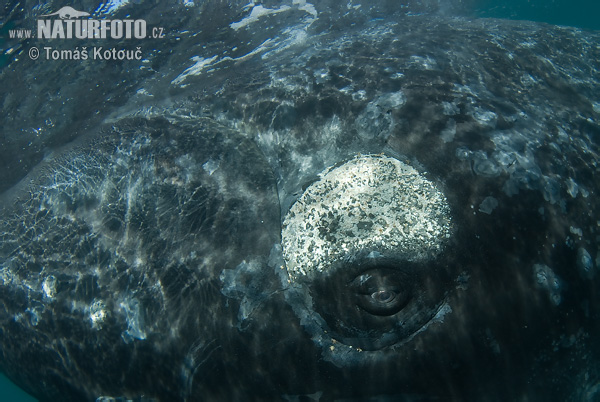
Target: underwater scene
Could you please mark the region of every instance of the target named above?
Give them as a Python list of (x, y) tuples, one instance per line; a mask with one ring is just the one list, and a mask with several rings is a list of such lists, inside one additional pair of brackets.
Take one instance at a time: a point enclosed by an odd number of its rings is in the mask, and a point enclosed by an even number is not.
[(399, 0), (307, 0), (51, 1), (6, 0), (0, 11), (0, 401), (164, 402), (175, 401), (600, 401), (600, 32), (600, 5), (591, 1)]

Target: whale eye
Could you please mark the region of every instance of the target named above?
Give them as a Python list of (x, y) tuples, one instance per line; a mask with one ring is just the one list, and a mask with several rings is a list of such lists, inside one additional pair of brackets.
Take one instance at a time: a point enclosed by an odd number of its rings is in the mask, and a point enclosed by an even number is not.
[(433, 318), (443, 297), (444, 287), (439, 285), (445, 280), (444, 271), (434, 262), (424, 265), (393, 257), (373, 257), (373, 253), (368, 251), (355, 256), (353, 260), (341, 261), (339, 267), (334, 267), (334, 275), (323, 276), (312, 281), (310, 285), (310, 296), (315, 310), (328, 335), (345, 344), (367, 350), (377, 350), (396, 343), (400, 340), (408, 338)]
[(394, 291), (390, 290), (380, 290), (371, 294), (371, 298), (373, 298), (375, 302), (383, 304), (386, 304), (391, 302), (395, 299), (397, 295)]
[(408, 338), (434, 317), (444, 297), (442, 284), (443, 272), (438, 272), (438, 259), (444, 251), (454, 231), (448, 202), (442, 191), (417, 170), (395, 158), (382, 155), (359, 155), (354, 158), (325, 169), (313, 183), (302, 189), (303, 193), (290, 208), (282, 222), (281, 247), (289, 282), (298, 284), (298, 292), (308, 291), (294, 302), (302, 314), (298, 316), (315, 338), (332, 337), (346, 344), (365, 350), (376, 350)]
[(357, 276), (351, 283), (351, 286), (354, 290), (356, 303), (358, 307), (370, 314), (380, 316), (389, 316), (395, 314), (403, 308), (407, 304), (410, 299), (410, 293), (404, 277), (398, 273), (391, 270), (385, 270), (375, 269)]

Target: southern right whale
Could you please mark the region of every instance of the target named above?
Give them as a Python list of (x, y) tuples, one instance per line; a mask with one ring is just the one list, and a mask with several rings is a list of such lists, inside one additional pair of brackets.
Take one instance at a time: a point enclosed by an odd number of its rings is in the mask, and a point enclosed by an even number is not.
[[(387, 17), (359, 7), (340, 13), (303, 2), (249, 7), (202, 31), (197, 20), (174, 21), (169, 54), (152, 52), (143, 71), (113, 64), (85, 65), (106, 73), (91, 77), (83, 71), (63, 93), (90, 93), (110, 100), (93, 112), (85, 100), (80, 112), (91, 120), (82, 123), (67, 100), (64, 121), (43, 127), (48, 136), (31, 140), (35, 147), (63, 144), (2, 195), (0, 247), (0, 366), (5, 374), (41, 400), (106, 400), (119, 397), (142, 400), (348, 399), (367, 398), (406, 400), (594, 400), (598, 394), (598, 205), (596, 172), (598, 157), (598, 33), (534, 23), (456, 18), (432, 13), (399, 13)], [(16, 122), (27, 102), (5, 92), (6, 128), (26, 130), (38, 124), (37, 115)], [(35, 74), (14, 80), (21, 84), (61, 73), (67, 62), (30, 65)], [(126, 82), (112, 88), (92, 89), (116, 74)], [(4, 69), (2, 79), (8, 85), (18, 72), (14, 63)], [(62, 107), (50, 100), (40, 116), (53, 115)], [(75, 141), (67, 144), (65, 129), (73, 123)], [(11, 131), (5, 134), (12, 145), (24, 140)], [(132, 6), (117, 13), (144, 12)]]

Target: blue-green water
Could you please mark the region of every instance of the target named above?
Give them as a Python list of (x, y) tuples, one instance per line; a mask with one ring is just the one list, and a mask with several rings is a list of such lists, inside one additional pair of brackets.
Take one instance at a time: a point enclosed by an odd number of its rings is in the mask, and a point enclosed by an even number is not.
[(34, 402), (37, 400), (30, 396), (15, 385), (8, 379), (3, 375), (0, 374), (0, 401), (5, 402)]
[(548, 23), (558, 25), (573, 26), (585, 29), (600, 30), (600, 2), (589, 0), (546, 0), (542, 1), (526, 0), (513, 0), (509, 1), (491, 0), (479, 0), (475, 7), (477, 15), (483, 17), (515, 19), (516, 20), (528, 20)]
[[(547, 0), (539, 1), (529, 0), (525, 1), (521, 0), (504, 1), (496, 0), (479, 0), (474, 4), (473, 14), (479, 17), (502, 18), (517, 20), (526, 20), (542, 22), (559, 25), (573, 26), (585, 29), (600, 30), (600, 2), (593, 2), (589, 0)], [(32, 402), (37, 400), (20, 389), (4, 376), (0, 374), (0, 402), (6, 401), (23, 402)], [(8, 55), (0, 54), (0, 67), (6, 63)], [(11, 21), (3, 26), (5, 32), (12, 27)], [(0, 35), (0, 39), (6, 35)]]

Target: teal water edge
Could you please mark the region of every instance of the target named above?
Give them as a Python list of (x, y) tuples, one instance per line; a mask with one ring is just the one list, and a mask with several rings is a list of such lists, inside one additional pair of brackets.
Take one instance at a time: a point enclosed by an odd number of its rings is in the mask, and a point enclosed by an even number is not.
[(4, 375), (0, 374), (0, 402), (36, 402), (37, 400), (23, 391), (9, 380)]
[(481, 0), (476, 3), (475, 7), (476, 15), (480, 17), (513, 19), (516, 20), (527, 20), (547, 23), (557, 25), (578, 27), (583, 29), (600, 30), (600, 20), (597, 15), (600, 15), (600, 3), (589, 0), (531, 0), (527, 1), (517, 0), (504, 1), (496, 0)]
[[(474, 16), (488, 18), (499, 18), (517, 20), (528, 20), (557, 25), (577, 27), (583, 29), (600, 30), (600, 1), (584, 0), (511, 0), (507, 1), (495, 0), (475, 0), (473, 4), (472, 12)], [(0, 402), (33, 402), (38, 401), (19, 388), (3, 375), (0, 373)], [(9, 29), (13, 29), (16, 25), (14, 21), (0, 21), (0, 70), (9, 63), (10, 57), (5, 52), (9, 46), (6, 41)], [(365, 4), (371, 0), (365, 0)], [(308, 0), (307, 3), (313, 2)]]

